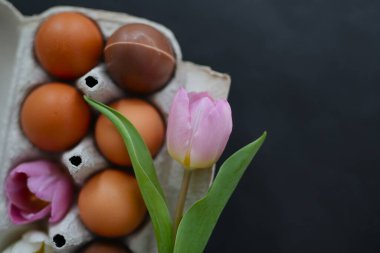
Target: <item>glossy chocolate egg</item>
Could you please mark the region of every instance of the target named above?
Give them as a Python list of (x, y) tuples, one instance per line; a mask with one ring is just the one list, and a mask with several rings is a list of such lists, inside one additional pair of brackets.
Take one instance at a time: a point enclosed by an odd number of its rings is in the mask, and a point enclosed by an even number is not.
[(76, 12), (62, 12), (48, 17), (40, 26), (35, 37), (35, 53), (40, 64), (51, 74), (59, 78), (66, 79), (75, 79), (85, 74), (99, 62), (103, 48), (103, 40), (102, 35), (96, 23), (84, 15)]
[(78, 201), (79, 213), (81, 219), (85, 226), (92, 232), (101, 236), (110, 238), (124, 236), (129, 234), (135, 230), (143, 221), (146, 213), (146, 208), (139, 189), (137, 182), (134, 177), (125, 172), (112, 169), (107, 169), (95, 175), (86, 182), (80, 192)]
[(119, 86), (127, 90), (132, 92), (145, 94), (153, 92), (163, 87), (169, 80), (173, 74), (175, 67), (175, 60), (174, 53), (169, 40), (160, 32), (156, 29), (148, 25), (142, 24), (127, 24), (116, 30), (108, 40), (104, 52), (108, 71), (110, 75)]
[[(135, 98), (130, 98), (126, 99), (122, 99), (110, 105), (113, 108), (118, 111), (129, 120), (134, 125), (146, 144), (152, 156), (156, 155), (160, 149), (163, 143), (165, 134), (165, 127), (164, 122), (161, 116), (154, 106), (153, 106), (144, 100)], [(95, 128), (95, 140), (102, 154), (109, 160), (117, 165), (130, 166), (131, 162), (129, 155), (121, 136), (114, 125), (104, 116), (102, 115), (97, 120)]]
[(22, 130), (28, 139), (37, 147), (45, 151), (59, 152), (69, 149), (79, 142), (86, 134), (90, 123), (90, 108), (85, 102), (81, 94), (73, 87), (67, 84), (61, 83), (48, 83), (38, 87), (29, 94), (22, 105), (20, 118)]

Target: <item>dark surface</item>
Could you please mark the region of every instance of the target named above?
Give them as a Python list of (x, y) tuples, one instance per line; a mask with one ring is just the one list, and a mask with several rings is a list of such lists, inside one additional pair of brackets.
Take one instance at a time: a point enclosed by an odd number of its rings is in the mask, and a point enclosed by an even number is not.
[[(179, 1), (78, 1), (59, 1), (67, 5), (77, 5), (106, 10), (125, 12), (157, 21), (172, 29), (181, 44), (185, 59), (212, 67), (217, 70), (230, 73), (233, 81), (230, 99), (234, 114), (234, 128), (231, 140), (223, 158), (260, 135), (263, 130), (268, 130), (269, 136), (263, 148), (246, 174), (229, 204), (225, 210), (206, 251), (210, 253), (231, 252), (309, 252), (380, 252), (380, 117), (380, 1), (291, 0)], [(39, 13), (52, 6), (57, 5), (58, 1), (18, 1), (12, 1), (21, 12), (28, 15)]]

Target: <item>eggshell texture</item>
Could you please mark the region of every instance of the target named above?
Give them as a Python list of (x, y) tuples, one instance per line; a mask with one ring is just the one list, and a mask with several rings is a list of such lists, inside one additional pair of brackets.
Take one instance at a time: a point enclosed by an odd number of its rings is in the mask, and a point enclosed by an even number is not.
[(84, 249), (79, 252), (82, 253), (131, 253), (130, 251), (125, 248), (125, 247), (120, 245), (119, 243), (105, 242), (93, 242)]
[[(122, 99), (110, 105), (113, 108), (118, 111), (130, 121), (136, 128), (153, 156), (157, 154), (164, 140), (165, 130), (165, 126), (162, 118), (158, 111), (151, 104), (141, 99), (130, 98), (126, 99)], [(104, 116), (102, 115), (97, 120), (95, 128), (95, 136), (96, 142), (101, 152), (107, 159), (116, 164), (126, 166), (131, 166), (131, 161), (129, 155), (121, 136), (114, 125)]]
[(131, 92), (147, 94), (157, 90), (163, 87), (168, 82), (172, 75), (175, 67), (175, 63), (174, 52), (168, 39), (160, 32), (151, 26), (143, 24), (127, 24), (115, 31), (108, 40), (104, 52), (108, 71), (110, 75), (119, 86), (126, 89)]
[(81, 219), (84, 224), (89, 230), (98, 235), (109, 238), (114, 237), (118, 237), (127, 235), (134, 231), (142, 222), (146, 213), (146, 208), (137, 183), (134, 177), (125, 172), (112, 169), (107, 169), (95, 175), (86, 182), (80, 192), (78, 201), (79, 213)]
[(77, 78), (83, 75), (95, 66), (98, 62), (101, 56), (103, 48), (103, 42), (102, 35), (97, 25), (90, 19), (82, 14), (75, 12), (62, 12), (49, 17), (42, 23), (37, 32), (35, 38), (35, 53), (41, 65), (51, 74), (57, 77), (65, 79), (72, 79)]
[(21, 109), (21, 127), (24, 133), (31, 142), (39, 148), (45, 151), (57, 152), (66, 150), (70, 148), (80, 141), (86, 134), (90, 123), (90, 108), (85, 102), (80, 93), (72, 86), (62, 83), (50, 83), (40, 86), (31, 92), (26, 98)]

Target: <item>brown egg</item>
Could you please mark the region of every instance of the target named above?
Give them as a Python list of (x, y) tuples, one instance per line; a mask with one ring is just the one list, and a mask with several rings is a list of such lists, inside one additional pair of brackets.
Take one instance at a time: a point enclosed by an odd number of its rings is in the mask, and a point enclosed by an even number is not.
[(100, 241), (96, 241), (91, 243), (90, 244), (80, 251), (80, 253), (132, 253), (124, 246), (117, 242)]
[[(165, 130), (165, 126), (162, 118), (157, 110), (149, 103), (141, 99), (122, 99), (110, 105), (110, 106), (118, 111), (129, 120), (136, 128), (153, 156), (157, 154), (164, 140)], [(96, 142), (101, 152), (107, 159), (116, 164), (126, 166), (131, 166), (131, 161), (129, 155), (121, 136), (112, 123), (104, 116), (100, 116), (96, 122), (95, 131), (95, 136)]]
[(134, 177), (125, 172), (112, 169), (107, 169), (97, 174), (86, 182), (80, 192), (78, 201), (79, 213), (81, 219), (84, 224), (89, 230), (98, 235), (105, 237), (118, 237), (127, 235), (134, 231), (142, 222), (146, 213), (146, 208), (137, 183)]
[(35, 52), (39, 62), (49, 73), (59, 78), (68, 79), (74, 79), (83, 75), (95, 66), (98, 62), (101, 56), (103, 48), (103, 40), (102, 35), (97, 25), (90, 19), (82, 14), (75, 12), (62, 12), (48, 17), (40, 26), (35, 37)]
[(67, 150), (76, 144), (86, 135), (90, 121), (90, 108), (85, 102), (80, 93), (72, 86), (62, 83), (49, 83), (40, 86), (31, 92), (26, 98), (21, 109), (21, 127), (24, 133), (33, 144), (42, 150), (56, 152)]
[(163, 87), (168, 82), (172, 75), (175, 67), (175, 60), (174, 53), (169, 40), (160, 32), (151, 26), (143, 24), (129, 24), (123, 26), (113, 33), (107, 42), (104, 52), (108, 71), (110, 75), (119, 86), (133, 92), (146, 94), (157, 90)]

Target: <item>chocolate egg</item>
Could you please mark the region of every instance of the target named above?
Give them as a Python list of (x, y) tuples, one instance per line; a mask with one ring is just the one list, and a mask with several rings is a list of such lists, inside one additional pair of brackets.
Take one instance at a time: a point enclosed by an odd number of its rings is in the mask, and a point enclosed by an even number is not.
[(26, 98), (21, 109), (21, 127), (24, 133), (33, 144), (42, 150), (56, 152), (67, 150), (77, 143), (86, 135), (90, 121), (90, 108), (85, 102), (81, 94), (73, 87), (67, 84), (61, 83), (49, 83), (40, 86), (31, 92)]
[(38, 60), (43, 67), (51, 74), (59, 78), (68, 79), (72, 79), (77, 78), (83, 75), (95, 66), (98, 62), (101, 56), (103, 48), (103, 40), (102, 35), (97, 25), (90, 19), (82, 14), (75, 12), (62, 12), (49, 17), (42, 23), (37, 32), (35, 38), (35, 52)]
[(110, 75), (119, 86), (132, 92), (144, 94), (150, 93), (163, 87), (168, 82), (172, 75), (175, 68), (175, 59), (173, 50), (169, 41), (163, 34), (151, 26), (143, 24), (127, 24), (115, 31), (108, 40), (104, 51), (107, 68)]
[[(139, 133), (142, 137), (153, 157), (157, 154), (164, 140), (165, 132), (165, 127), (164, 122), (161, 116), (154, 106), (143, 100), (134, 98), (130, 98), (126, 99), (122, 99), (110, 105), (113, 108), (118, 111), (129, 120), (136, 128)], [(95, 140), (102, 154), (109, 160), (117, 165), (130, 166), (131, 162), (129, 155), (122, 138), (116, 128), (106, 117), (102, 115), (98, 119), (95, 126)]]
[(134, 177), (125, 172), (113, 169), (107, 169), (97, 174), (88, 180), (84, 185), (79, 194), (78, 202), (79, 214), (82, 221), (87, 228), (94, 233), (101, 236), (110, 238), (128, 235), (132, 232), (141, 224), (145, 217), (146, 212), (146, 208), (137, 183)]

